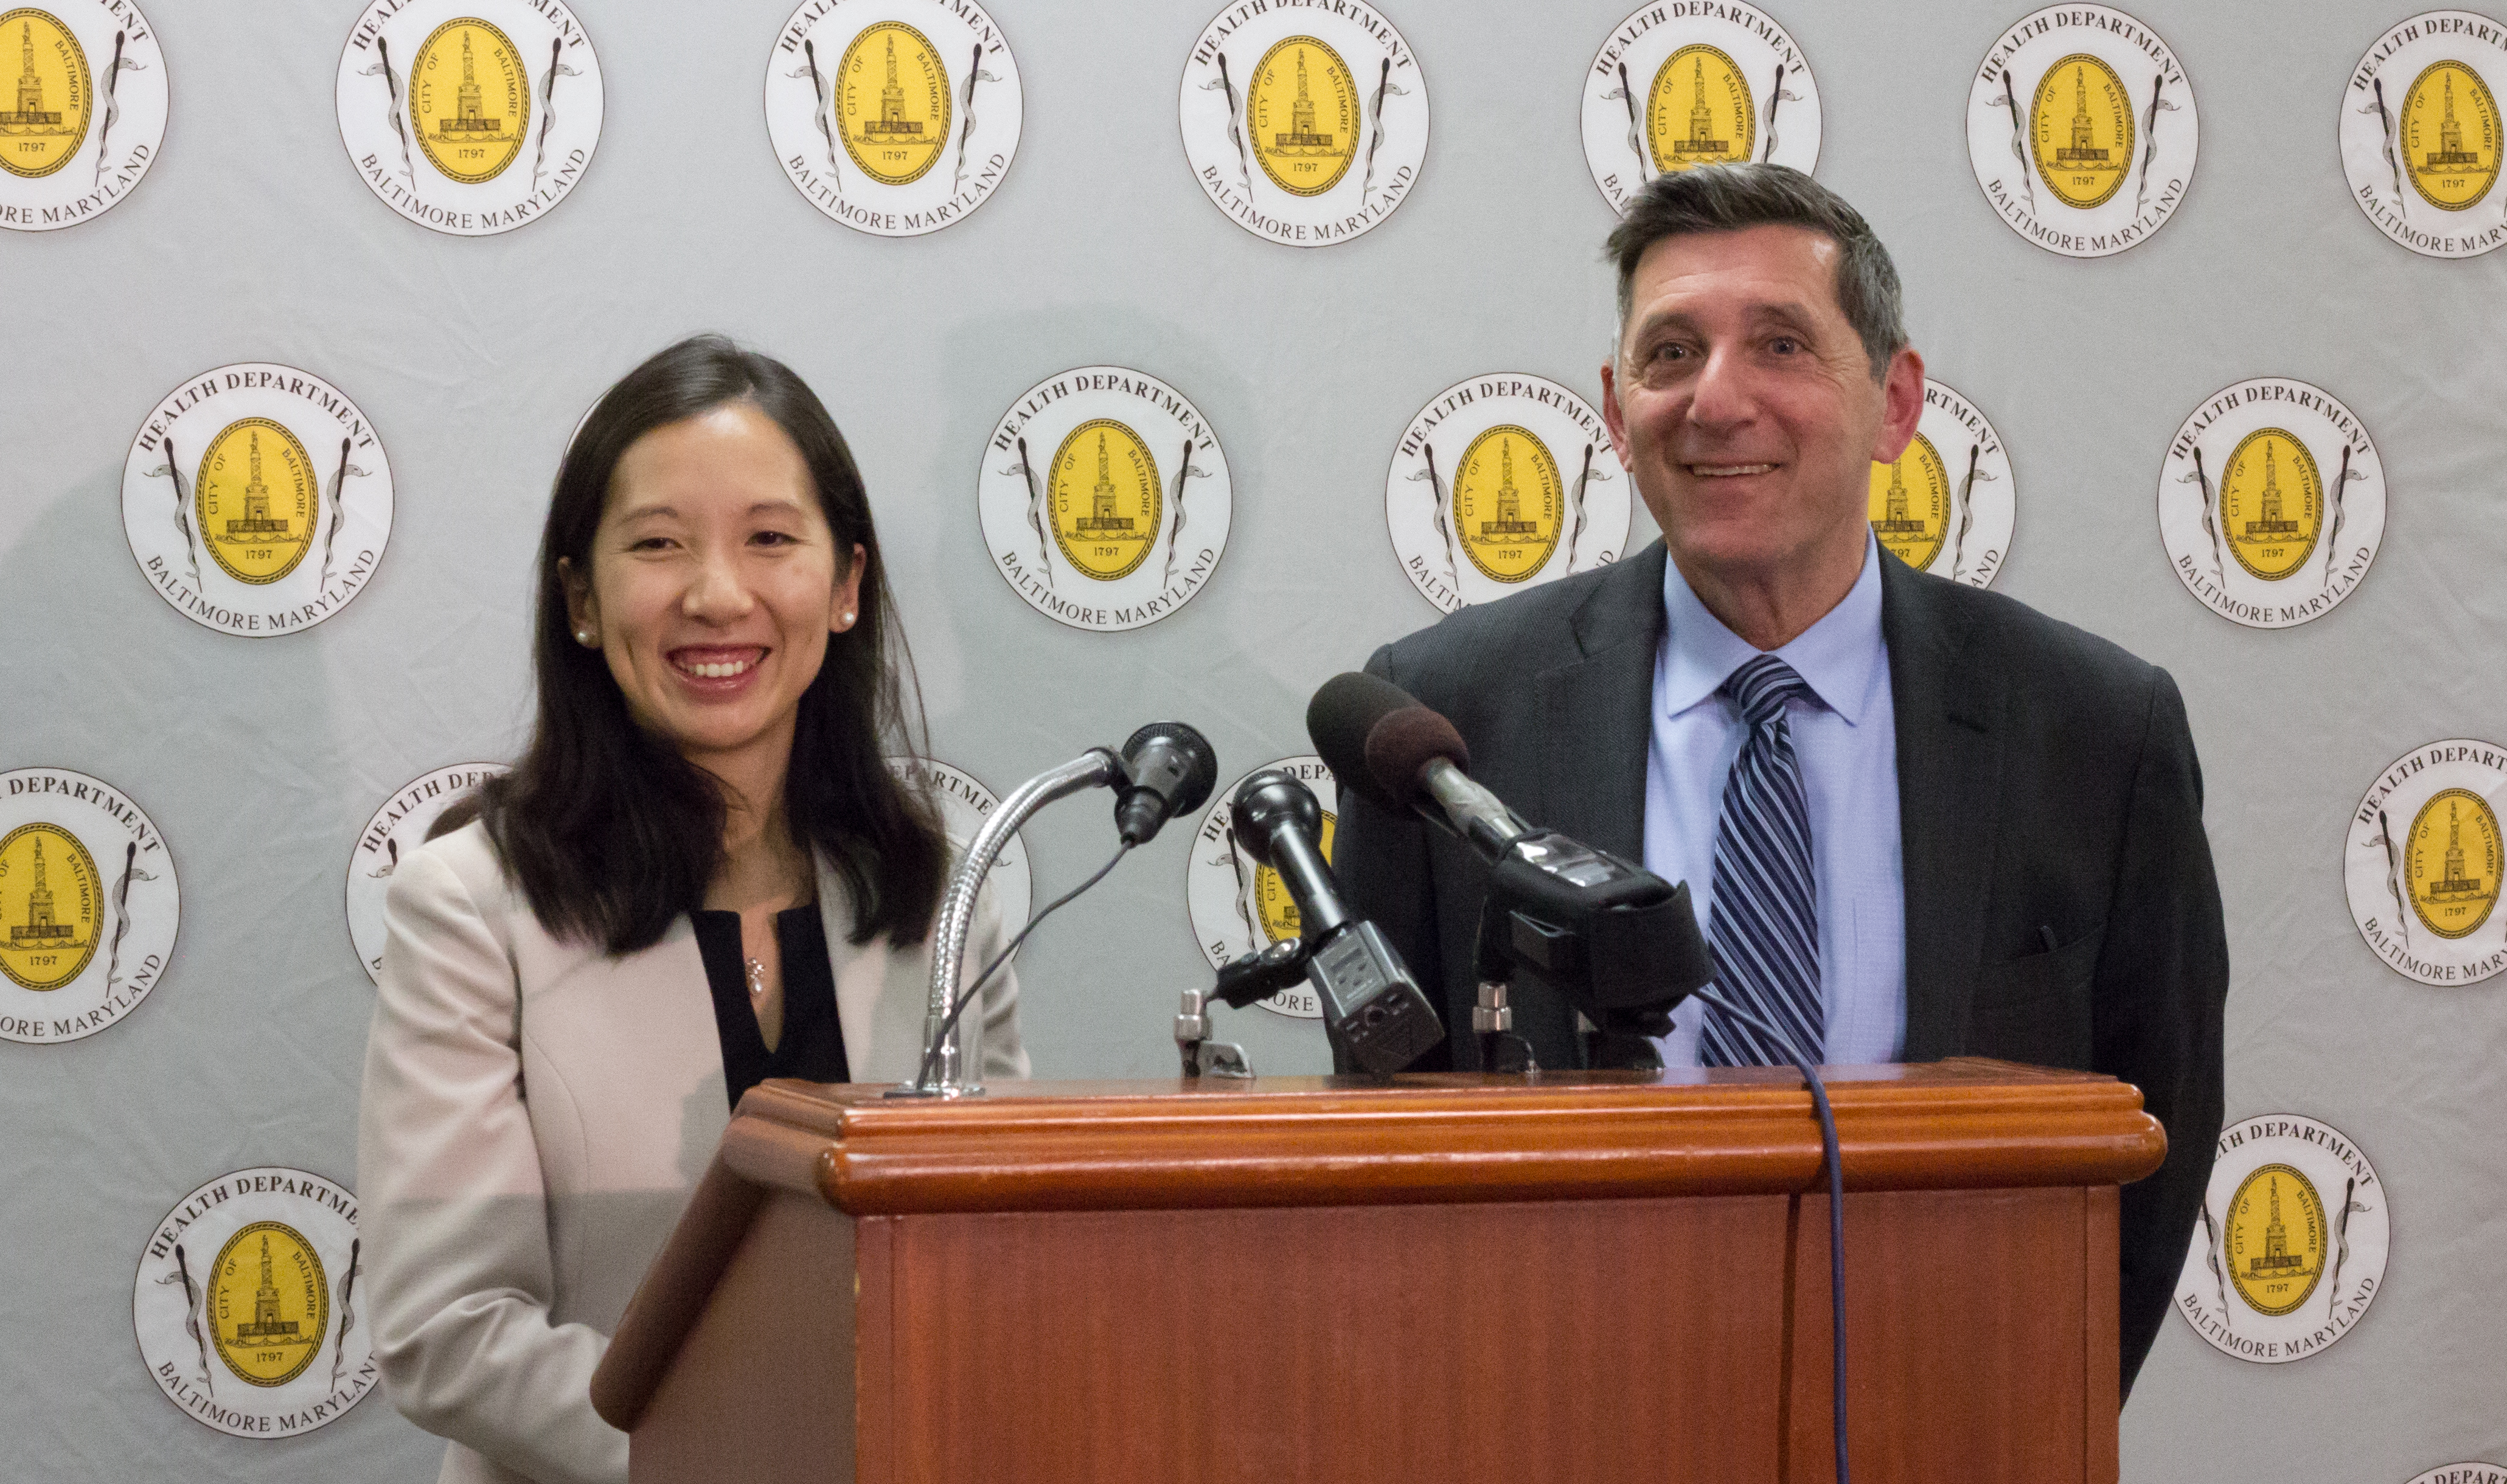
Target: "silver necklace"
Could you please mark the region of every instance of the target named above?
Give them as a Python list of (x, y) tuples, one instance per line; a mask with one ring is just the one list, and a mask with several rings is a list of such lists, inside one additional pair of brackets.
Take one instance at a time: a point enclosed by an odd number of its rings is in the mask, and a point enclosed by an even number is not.
[(766, 992), (766, 970), (761, 960), (755, 958), (747, 958), (745, 961), (747, 989), (752, 1000), (761, 999)]

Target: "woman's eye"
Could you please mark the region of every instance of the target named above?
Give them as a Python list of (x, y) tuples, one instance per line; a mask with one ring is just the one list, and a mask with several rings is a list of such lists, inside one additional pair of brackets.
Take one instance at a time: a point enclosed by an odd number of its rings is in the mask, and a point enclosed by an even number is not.
[(656, 551), (664, 549), (670, 544), (669, 538), (660, 536), (648, 536), (636, 542), (630, 547), (630, 551)]
[(793, 538), (788, 533), (775, 530), (766, 530), (755, 533), (751, 538), (753, 543), (776, 546), (792, 544)]

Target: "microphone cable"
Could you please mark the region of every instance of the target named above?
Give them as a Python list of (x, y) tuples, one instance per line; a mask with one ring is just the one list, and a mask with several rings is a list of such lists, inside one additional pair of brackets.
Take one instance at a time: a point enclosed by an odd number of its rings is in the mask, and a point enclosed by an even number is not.
[(1703, 987), (1691, 993), (1705, 1003), (1752, 1027), (1780, 1046), (1805, 1080), (1819, 1121), (1831, 1198), (1830, 1220), (1833, 1341), (1833, 1418), (1835, 1478), (1838, 1484), (1850, 1484), (1846, 1416), (1846, 1358), (1842, 1214), (1843, 1193), (1838, 1137), (1833, 1111), (1822, 1079), (1788, 1035), (1762, 1018)]
[(1004, 948), (986, 966), (970, 985), (959, 995), (942, 1026), (926, 1047), (914, 1086), (927, 1085), (931, 1080), (940, 1046), (946, 1042), (961, 1014), (988, 982), (1009, 960), (1029, 935), (1052, 914), (1100, 883), (1134, 847), (1130, 840), (1120, 840), (1113, 854), (1089, 879), (1034, 914)]

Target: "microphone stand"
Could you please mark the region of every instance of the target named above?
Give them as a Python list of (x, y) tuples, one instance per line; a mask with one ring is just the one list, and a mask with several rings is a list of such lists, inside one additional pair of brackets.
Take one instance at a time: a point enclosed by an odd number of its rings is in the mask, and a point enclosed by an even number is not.
[(1084, 789), (1122, 783), (1127, 778), (1119, 759), (1109, 749), (1093, 748), (1076, 759), (1026, 780), (1003, 799), (982, 825), (946, 888), (934, 928), (930, 985), (924, 1038), (925, 1055), (915, 1080), (889, 1090), (888, 1097), (945, 1098), (980, 1096), (980, 1018), (951, 1017), (978, 893), (995, 862), (1014, 832), (1044, 806)]

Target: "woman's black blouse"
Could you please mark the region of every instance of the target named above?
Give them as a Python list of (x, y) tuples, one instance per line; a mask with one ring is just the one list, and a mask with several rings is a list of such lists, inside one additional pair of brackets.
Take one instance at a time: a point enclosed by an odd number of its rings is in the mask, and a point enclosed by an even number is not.
[(771, 1053), (764, 1044), (747, 990), (739, 915), (728, 911), (696, 911), (691, 916), (712, 998), (730, 1104), (736, 1107), (743, 1094), (765, 1078), (778, 1077), (818, 1082), (851, 1081), (835, 997), (832, 971), (820, 910), (814, 904), (781, 911), (774, 919), (782, 977), (782, 1026), (778, 1045)]

